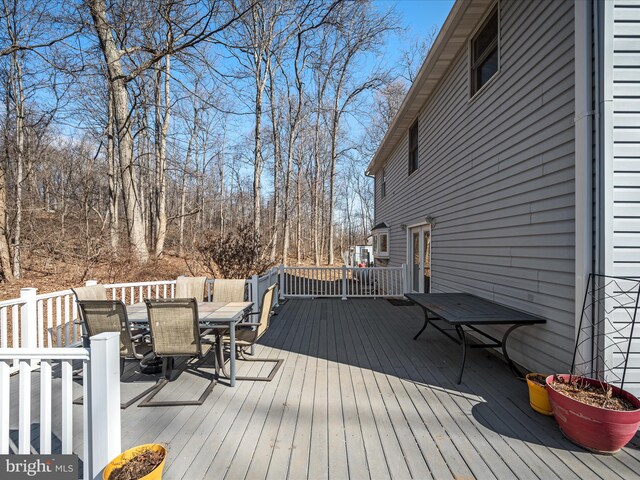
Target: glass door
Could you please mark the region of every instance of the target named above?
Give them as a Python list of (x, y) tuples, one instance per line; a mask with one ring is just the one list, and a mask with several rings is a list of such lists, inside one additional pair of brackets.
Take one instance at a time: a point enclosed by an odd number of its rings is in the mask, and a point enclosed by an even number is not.
[(431, 246), (431, 233), (429, 224), (410, 228), (409, 235), (409, 263), (411, 270), (411, 288), (413, 292), (427, 293), (430, 292), (431, 280), (430, 250)]

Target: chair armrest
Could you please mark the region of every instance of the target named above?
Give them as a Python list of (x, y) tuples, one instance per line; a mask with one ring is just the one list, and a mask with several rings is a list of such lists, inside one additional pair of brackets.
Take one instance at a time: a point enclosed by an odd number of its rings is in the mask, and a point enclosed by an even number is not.
[(228, 328), (227, 327), (226, 325), (211, 325), (213, 326), (208, 326), (203, 329), (201, 329), (200, 334), (201, 338), (205, 336), (210, 335), (214, 333), (217, 333), (217, 331), (223, 331)]
[(138, 340), (150, 334), (150, 332), (149, 330), (145, 330), (131, 337), (132, 342), (133, 341)]
[(258, 322), (242, 322), (237, 324), (238, 327), (248, 327), (259, 326), (262, 324)]

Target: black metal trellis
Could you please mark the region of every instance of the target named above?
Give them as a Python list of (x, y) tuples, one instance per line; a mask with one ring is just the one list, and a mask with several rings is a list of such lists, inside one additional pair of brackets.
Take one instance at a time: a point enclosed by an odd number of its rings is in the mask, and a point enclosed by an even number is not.
[[(610, 276), (590, 273), (585, 292), (580, 320), (573, 355), (570, 373), (576, 375), (576, 369), (581, 372), (590, 371), (590, 377), (616, 384), (623, 388), (627, 371), (640, 297), (640, 278)], [(590, 358), (585, 358), (582, 352), (586, 346), (591, 353)], [(616, 354), (622, 356), (621, 361), (607, 360), (609, 353), (612, 360)], [(629, 332), (628, 336), (624, 333), (627, 328)]]

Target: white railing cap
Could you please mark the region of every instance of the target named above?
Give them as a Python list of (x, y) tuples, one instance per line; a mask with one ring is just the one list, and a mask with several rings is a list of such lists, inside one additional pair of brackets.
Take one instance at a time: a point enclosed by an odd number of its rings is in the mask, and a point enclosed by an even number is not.
[(0, 348), (0, 360), (75, 360), (89, 360), (89, 350), (84, 348), (71, 347), (57, 348)]

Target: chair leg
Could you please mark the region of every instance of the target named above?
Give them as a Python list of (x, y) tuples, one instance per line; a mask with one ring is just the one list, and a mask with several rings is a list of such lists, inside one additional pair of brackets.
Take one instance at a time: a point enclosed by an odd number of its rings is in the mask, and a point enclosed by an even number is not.
[[(123, 410), (127, 408), (157, 388), (158, 388), (158, 382), (157, 382), (149, 388), (145, 390), (129, 400), (125, 402), (121, 402), (120, 407)], [(125, 358), (121, 357), (120, 360), (120, 376), (122, 376), (124, 371), (125, 363)], [(78, 405), (83, 405), (83, 396), (81, 396), (74, 400), (73, 399), (73, 404)]]
[[(253, 362), (276, 363), (267, 377), (237, 376), (236, 375), (236, 380), (253, 381), (261, 381), (270, 382), (283, 364), (284, 359), (254, 358), (247, 358), (241, 348), (238, 349), (239, 355), (244, 361)], [(220, 369), (222, 372), (222, 376), (229, 378), (229, 375), (226, 370), (224, 359), (222, 355), (222, 349), (220, 346), (219, 351), (218, 361), (220, 365)]]
[(199, 400), (183, 401), (153, 401), (153, 399), (171, 380), (171, 375), (174, 365), (173, 357), (167, 358), (166, 356), (163, 360), (163, 369), (162, 376), (150, 393), (138, 406), (139, 407), (170, 406), (195, 406), (202, 405), (213, 389), (217, 381), (217, 375), (212, 375), (211, 380), (204, 391), (198, 399)]

